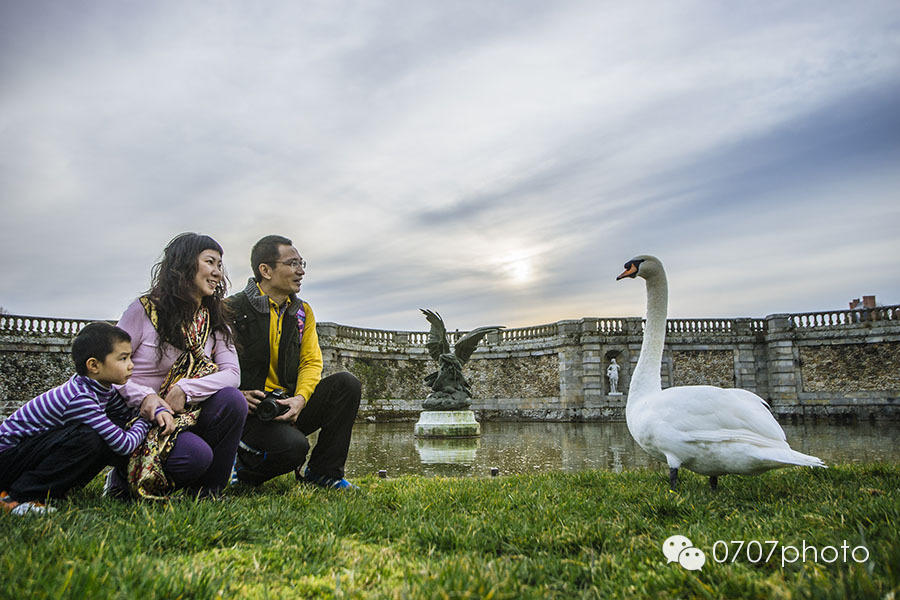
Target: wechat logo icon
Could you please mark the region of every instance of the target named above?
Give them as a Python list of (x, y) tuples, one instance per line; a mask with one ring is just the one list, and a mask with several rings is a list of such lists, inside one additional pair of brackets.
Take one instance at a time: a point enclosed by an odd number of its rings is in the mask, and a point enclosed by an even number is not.
[(700, 570), (704, 565), (706, 560), (705, 553), (701, 550), (694, 547), (692, 543), (687, 537), (680, 535), (673, 535), (666, 539), (662, 547), (663, 553), (667, 560), (667, 563), (677, 562), (684, 568), (693, 571)]

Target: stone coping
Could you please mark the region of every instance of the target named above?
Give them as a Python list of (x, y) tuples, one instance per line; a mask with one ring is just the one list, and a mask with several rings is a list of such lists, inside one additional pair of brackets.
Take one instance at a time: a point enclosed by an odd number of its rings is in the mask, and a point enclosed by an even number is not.
[[(870, 326), (874, 323), (900, 321), (900, 305), (872, 308), (769, 315), (764, 318), (727, 318), (671, 319), (667, 320), (667, 333), (674, 335), (684, 334), (705, 335), (743, 335), (764, 334), (774, 329), (804, 330)], [(505, 329), (485, 337), (486, 344), (513, 343), (522, 340), (550, 339), (573, 334), (611, 336), (641, 335), (644, 319), (637, 317), (598, 318), (586, 317), (579, 320), (566, 320), (548, 324)], [(364, 344), (425, 347), (428, 332), (370, 329), (327, 322), (318, 322), (319, 337), (341, 339)], [(0, 318), (0, 335), (19, 335), (31, 337), (71, 337), (92, 320), (3, 314)], [(451, 344), (467, 332), (463, 331), (452, 331), (447, 333)]]

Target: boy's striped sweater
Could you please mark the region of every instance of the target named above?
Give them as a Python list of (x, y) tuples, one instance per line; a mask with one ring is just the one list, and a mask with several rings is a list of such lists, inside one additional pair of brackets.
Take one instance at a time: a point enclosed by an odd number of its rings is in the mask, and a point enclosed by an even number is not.
[(65, 383), (42, 394), (26, 403), (0, 424), (0, 452), (16, 445), (22, 440), (74, 422), (85, 423), (95, 430), (117, 455), (127, 455), (134, 451), (144, 439), (151, 424), (141, 417), (126, 431), (111, 421), (110, 417), (122, 422), (132, 418), (132, 409), (125, 404), (124, 400), (115, 389), (105, 387), (91, 378), (75, 374)]

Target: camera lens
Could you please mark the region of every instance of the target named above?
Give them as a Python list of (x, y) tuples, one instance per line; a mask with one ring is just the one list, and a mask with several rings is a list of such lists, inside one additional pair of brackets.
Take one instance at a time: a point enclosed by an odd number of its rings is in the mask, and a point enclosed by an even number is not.
[(287, 412), (291, 407), (280, 403), (275, 399), (282, 399), (286, 398), (284, 391), (280, 389), (267, 393), (265, 398), (258, 404), (255, 413), (257, 418), (261, 421), (269, 421)]
[(269, 421), (275, 418), (279, 414), (278, 409), (279, 405), (272, 399), (267, 397), (259, 403), (256, 409), (256, 416), (261, 421)]

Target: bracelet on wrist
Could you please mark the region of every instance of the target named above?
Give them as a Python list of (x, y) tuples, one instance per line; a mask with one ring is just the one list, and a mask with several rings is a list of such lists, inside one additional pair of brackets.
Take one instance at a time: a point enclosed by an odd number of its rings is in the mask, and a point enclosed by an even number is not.
[(169, 408), (162, 406), (160, 406), (156, 408), (156, 409), (153, 416), (156, 417), (159, 413), (164, 412), (168, 412), (171, 414), (173, 414), (171, 410)]

